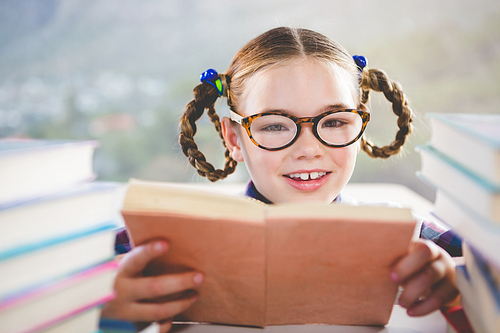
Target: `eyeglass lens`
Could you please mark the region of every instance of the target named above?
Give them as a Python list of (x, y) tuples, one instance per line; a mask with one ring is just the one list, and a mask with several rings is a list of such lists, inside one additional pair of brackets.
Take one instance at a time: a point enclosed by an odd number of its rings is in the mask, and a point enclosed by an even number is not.
[[(285, 146), (293, 140), (297, 133), (297, 125), (292, 119), (279, 115), (266, 115), (254, 119), (250, 127), (250, 131), (255, 141), (260, 145), (267, 148), (277, 148)], [(327, 115), (320, 120), (317, 126), (317, 133), (320, 138), (327, 143), (333, 145), (343, 145), (348, 143), (355, 139), (362, 130), (363, 120), (359, 114), (351, 112), (338, 112)]]

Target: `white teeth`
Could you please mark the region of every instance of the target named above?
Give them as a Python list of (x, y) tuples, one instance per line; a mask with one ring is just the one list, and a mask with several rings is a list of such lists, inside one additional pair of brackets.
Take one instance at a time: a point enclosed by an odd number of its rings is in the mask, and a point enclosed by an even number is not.
[(290, 174), (289, 177), (295, 179), (300, 179), (305, 181), (310, 179), (313, 180), (320, 178), (326, 175), (326, 172), (313, 172), (309, 173), (298, 173)]

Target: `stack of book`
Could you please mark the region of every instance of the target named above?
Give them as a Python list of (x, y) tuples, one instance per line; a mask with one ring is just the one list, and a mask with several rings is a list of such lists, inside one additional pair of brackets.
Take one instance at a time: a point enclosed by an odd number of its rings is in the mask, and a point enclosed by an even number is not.
[(419, 176), (436, 189), (436, 200), (433, 214), (457, 233), (463, 240), (462, 247), (465, 265), (457, 267), (457, 284), (461, 294), (463, 310), (472, 327), (475, 332), (500, 332), (500, 114), (430, 114), (432, 135), (429, 144), (419, 148), (422, 160), (422, 166)]
[(117, 210), (116, 204), (117, 184), (97, 182), (92, 168), (93, 154), (98, 142), (92, 141), (10, 140), (0, 140), (0, 324), (0, 332), (20, 333), (35, 332), (97, 332), (101, 305), (114, 296), (112, 286), (117, 264), (114, 260), (114, 244)]

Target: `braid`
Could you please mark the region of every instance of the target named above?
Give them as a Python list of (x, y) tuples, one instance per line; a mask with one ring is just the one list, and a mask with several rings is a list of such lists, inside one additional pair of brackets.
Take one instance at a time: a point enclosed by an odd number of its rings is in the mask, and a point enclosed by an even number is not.
[[(216, 112), (214, 106), (215, 102), (219, 96), (217, 90), (208, 83), (202, 83), (194, 88), (194, 99), (188, 104), (180, 122), (180, 126), (181, 132), (179, 138), (179, 142), (183, 152), (188, 158), (191, 165), (196, 168), (199, 175), (207, 177), (212, 182), (225, 178), (235, 170), (237, 163), (230, 155), (222, 136), (221, 126), (219, 117)], [(204, 154), (198, 150), (198, 147), (194, 140), (197, 129), (195, 122), (202, 116), (205, 109), (207, 109), (207, 114), (217, 130), (225, 148), (225, 161), (223, 170), (215, 169), (212, 164), (206, 161)]]
[(398, 153), (401, 149), (412, 130), (412, 125), (413, 115), (407, 99), (400, 84), (390, 79), (384, 71), (373, 69), (368, 70), (363, 70), (362, 74), (361, 87), (362, 90), (361, 103), (363, 107), (368, 102), (370, 89), (378, 92), (382, 92), (388, 101), (392, 102), (392, 109), (395, 115), (398, 116), (397, 124), (399, 129), (393, 142), (389, 145), (380, 148), (373, 145), (373, 143), (363, 137), (361, 140), (361, 147), (369, 156), (374, 157), (387, 158)]

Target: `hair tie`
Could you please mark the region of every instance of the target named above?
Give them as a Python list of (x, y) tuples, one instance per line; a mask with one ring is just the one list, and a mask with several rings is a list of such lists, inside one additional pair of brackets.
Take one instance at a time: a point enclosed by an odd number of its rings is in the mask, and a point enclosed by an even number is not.
[(219, 77), (218, 72), (213, 69), (208, 69), (207, 71), (203, 72), (200, 76), (200, 80), (202, 83), (206, 82), (213, 86), (218, 92), (220, 97), (221, 96), (223, 95), (223, 85), (221, 80)]
[(356, 64), (360, 73), (364, 70), (363, 69), (367, 66), (367, 59), (363, 56), (358, 55), (354, 55), (353, 57), (354, 61)]

